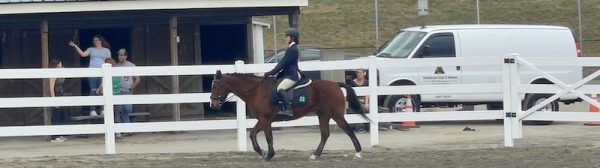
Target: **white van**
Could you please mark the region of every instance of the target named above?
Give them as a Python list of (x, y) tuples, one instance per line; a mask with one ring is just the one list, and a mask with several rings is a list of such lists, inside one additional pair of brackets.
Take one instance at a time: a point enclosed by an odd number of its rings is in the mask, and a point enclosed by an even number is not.
[[(514, 53), (519, 53), (521, 57), (576, 57), (580, 55), (573, 35), (569, 28), (558, 26), (510, 25), (438, 25), (407, 28), (402, 30), (396, 34), (380, 48), (376, 55), (380, 59), (428, 59), (460, 57), (474, 57), (495, 56), (499, 57)], [(379, 84), (384, 86), (411, 85), (446, 84), (501, 83), (501, 65), (496, 66), (452, 66), (430, 67), (395, 67), (383, 68), (379, 70)], [(426, 94), (413, 96), (414, 111), (420, 111), (420, 107), (453, 107), (460, 104), (469, 105), (486, 104), (489, 109), (502, 109), (502, 94)], [(582, 67), (542, 67), (541, 68), (565, 83), (572, 84), (582, 79)], [(392, 95), (380, 98), (381, 105), (388, 108), (393, 112), (402, 111), (406, 100), (403, 95)], [(532, 73), (521, 73), (521, 83), (549, 84), (550, 82), (539, 75)], [(531, 107), (550, 96), (546, 94), (529, 94), (524, 97), (524, 107)], [(559, 101), (570, 103), (581, 100), (573, 95), (561, 96)], [(558, 102), (553, 102), (541, 110), (558, 111)], [(440, 75), (446, 76), (443, 81), (439, 80)]]

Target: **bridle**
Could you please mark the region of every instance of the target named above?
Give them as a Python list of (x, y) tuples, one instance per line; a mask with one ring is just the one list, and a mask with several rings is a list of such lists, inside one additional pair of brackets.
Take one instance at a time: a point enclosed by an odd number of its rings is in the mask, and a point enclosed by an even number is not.
[(233, 98), (235, 96), (228, 97), (224, 99), (222, 99), (221, 93), (222, 89), (220, 80), (218, 79), (214, 79), (212, 84), (213, 86), (218, 87), (216, 96), (211, 95), (210, 98), (212, 100), (217, 100), (222, 101), (219, 103), (219, 107), (220, 107), (225, 103)]

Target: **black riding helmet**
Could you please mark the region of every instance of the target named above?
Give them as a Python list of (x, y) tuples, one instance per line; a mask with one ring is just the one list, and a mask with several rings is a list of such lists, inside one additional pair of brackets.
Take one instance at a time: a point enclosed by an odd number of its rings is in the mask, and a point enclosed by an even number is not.
[(297, 29), (293, 28), (290, 28), (286, 30), (285, 36), (293, 37), (292, 38), (292, 39), (295, 43), (299, 43), (299, 33)]

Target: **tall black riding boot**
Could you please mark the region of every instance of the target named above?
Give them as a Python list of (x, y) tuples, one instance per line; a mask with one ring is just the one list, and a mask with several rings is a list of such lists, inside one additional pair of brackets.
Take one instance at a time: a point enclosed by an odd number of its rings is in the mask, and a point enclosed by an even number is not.
[(285, 90), (279, 90), (278, 93), (280, 98), (284, 105), (283, 109), (281, 109), (281, 110), (278, 114), (282, 115), (293, 116), (292, 108), (289, 100)]

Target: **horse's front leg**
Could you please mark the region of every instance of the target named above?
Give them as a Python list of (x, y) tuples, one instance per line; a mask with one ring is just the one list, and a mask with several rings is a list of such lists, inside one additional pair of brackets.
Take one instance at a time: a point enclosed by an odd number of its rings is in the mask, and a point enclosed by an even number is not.
[(259, 120), (255, 125), (251, 132), (250, 133), (250, 137), (253, 147), (254, 151), (261, 156), (263, 156), (263, 152), (259, 145), (257, 141), (257, 135), (264, 127), (264, 123), (260, 122), (263, 120)]
[(264, 130), (265, 136), (268, 146), (268, 152), (265, 158), (266, 161), (270, 161), (273, 157), (275, 154), (273, 146), (273, 139), (271, 123), (269, 122), (270, 123), (266, 124), (263, 130)]

